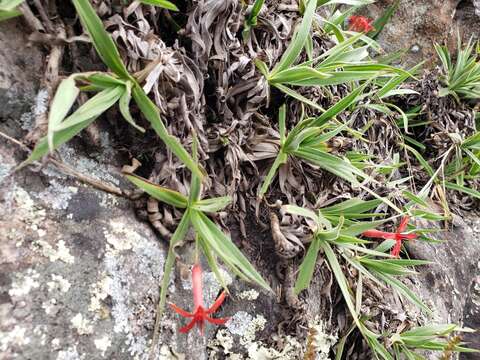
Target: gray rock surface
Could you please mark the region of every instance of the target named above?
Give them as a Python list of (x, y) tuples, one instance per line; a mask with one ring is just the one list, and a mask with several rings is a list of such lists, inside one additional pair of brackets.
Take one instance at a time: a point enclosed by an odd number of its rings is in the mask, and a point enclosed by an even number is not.
[[(147, 225), (136, 218), (131, 203), (121, 198), (92, 189), (48, 166), (38, 169), (28, 168), (12, 176), (7, 176), (26, 155), (15, 145), (0, 137), (0, 359), (53, 359), (58, 360), (145, 359), (152, 330), (166, 246)], [(185, 337), (178, 333), (179, 319), (167, 310), (162, 323), (163, 335), (159, 359), (298, 359), (305, 346), (305, 339), (282, 336), (272, 339), (282, 308), (275, 299), (236, 281), (232, 288), (234, 298), (227, 301), (218, 316), (232, 316), (226, 328), (214, 329), (210, 326), (204, 339), (194, 332)], [(411, 284), (435, 308), (435, 320), (439, 322), (456, 322), (475, 327), (480, 326), (480, 242), (480, 222), (475, 215), (460, 222), (443, 237), (446, 241), (440, 245), (413, 243), (411, 250), (416, 257), (433, 260), (435, 264), (422, 268), (420, 274), (411, 280)], [(36, 114), (45, 110), (44, 95), (37, 77), (44, 65), (44, 56), (41, 50), (27, 44), (20, 21), (0, 24), (0, 131), (20, 140), (31, 128)], [(66, 163), (83, 173), (122, 186), (126, 185), (118, 174), (120, 166), (109, 146), (108, 135), (104, 135), (101, 149), (85, 149), (74, 141), (61, 149), (60, 154)], [(318, 332), (319, 359), (328, 359), (330, 349), (339, 339), (328, 323), (329, 311), (321, 306), (325, 283), (317, 281), (305, 298), (308, 316)], [(170, 300), (185, 308), (191, 306), (188, 271), (178, 262), (170, 290)], [(211, 303), (220, 290), (212, 274), (206, 273), (206, 304)], [(412, 311), (396, 297), (394, 306)], [(445, 0), (444, 11), (454, 4)], [(478, 343), (478, 335), (473, 335), (469, 339)]]
[[(430, 64), (435, 62), (436, 56), (433, 46), (434, 42), (446, 42), (453, 50), (456, 46), (457, 30), (467, 40), (471, 35), (478, 39), (480, 35), (480, 23), (479, 0), (424, 0), (420, 1), (412, 0), (400, 0), (399, 7), (379, 37), (379, 41), (384, 47), (387, 52), (403, 49), (407, 50), (406, 58), (412, 65), (425, 60)], [(396, 0), (379, 0), (375, 3), (367, 7), (368, 15), (374, 19), (378, 18), (389, 5), (393, 4)]]

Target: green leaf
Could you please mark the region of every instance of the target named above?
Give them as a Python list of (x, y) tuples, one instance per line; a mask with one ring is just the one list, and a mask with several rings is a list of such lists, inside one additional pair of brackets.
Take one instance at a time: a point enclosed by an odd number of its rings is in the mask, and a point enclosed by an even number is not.
[(328, 242), (324, 241), (320, 241), (319, 243), (325, 254), (336, 279), (348, 308), (355, 322), (358, 327), (358, 314), (356, 313), (355, 306), (352, 300), (351, 290), (348, 285), (347, 279), (346, 279), (341, 267), (331, 246)]
[(270, 75), (273, 76), (277, 73), (290, 67), (297, 59), (301, 52), (310, 33), (312, 23), (316, 8), (316, 0), (308, 0), (302, 22), (292, 37), (292, 40), (287, 49), (280, 60), (276, 65), (272, 71)]
[(227, 284), (219, 268), (218, 264), (214, 255), (211, 251), (206, 242), (199, 236), (197, 236), (197, 240), (199, 243), (207, 260), (209, 266), (212, 270), (217, 280), (224, 290), (228, 293), (228, 289)]
[(264, 180), (260, 190), (259, 192), (259, 196), (260, 198), (264, 196), (275, 176), (278, 169), (282, 164), (286, 163), (288, 157), (286, 153), (280, 152), (277, 156), (274, 162), (268, 172)]
[[(107, 88), (94, 96), (86, 102), (71, 115), (63, 121), (55, 126), (49, 124), (49, 131), (56, 132), (78, 125), (93, 118), (96, 118), (115, 104), (120, 99), (125, 89), (121, 86), (117, 86), (112, 88)], [(72, 100), (71, 98), (67, 100)], [(71, 94), (70, 97), (74, 94)]]
[(427, 172), (430, 177), (433, 177), (435, 172), (434, 171), (433, 169), (418, 151), (411, 147), (405, 144), (403, 146), (410, 152), (415, 156), (422, 166), (425, 171)]
[[(81, 131), (88, 126), (96, 119), (94, 118), (89, 119), (89, 120), (75, 126), (56, 132), (53, 138), (53, 148), (54, 150), (71, 139)], [(38, 160), (49, 153), (49, 149), (47, 137), (45, 137), (39, 140), (34, 149), (27, 160), (26, 160), (15, 169), (18, 170)]]
[(335, 117), (353, 104), (360, 100), (361, 96), (360, 96), (365, 88), (368, 84), (368, 81), (366, 83), (358, 87), (354, 90), (348, 95), (343, 98), (314, 120), (308, 126), (321, 126), (326, 123), (330, 119)]
[(303, 290), (308, 288), (312, 279), (318, 254), (320, 247), (320, 238), (314, 238), (310, 245), (306, 254), (301, 264), (299, 269), (299, 273), (297, 279), (295, 283), (294, 291), (297, 295)]
[(121, 96), (119, 100), (119, 108), (122, 115), (127, 122), (141, 132), (145, 132), (144, 128), (136, 124), (136, 123), (131, 115), (129, 108), (131, 99), (132, 83), (131, 81), (127, 81), (125, 85), (125, 90)]
[(404, 297), (411, 302), (428, 314), (432, 314), (432, 311), (419, 299), (415, 293), (411, 291), (408, 287), (399, 280), (389, 275), (378, 272), (372, 269), (372, 272), (375, 276), (394, 288), (398, 292)]
[(480, 130), (473, 135), (469, 137), (463, 141), (461, 147), (464, 149), (480, 150)]
[(174, 11), (179, 11), (178, 7), (173, 3), (169, 1), (165, 0), (139, 0), (139, 2), (144, 4), (151, 5), (155, 6)]
[(325, 111), (320, 105), (313, 101), (305, 97), (296, 91), (285, 86), (281, 84), (276, 83), (276, 84), (271, 85), (277, 88), (281, 91), (290, 96), (306, 104), (311, 106), (316, 109), (320, 111)]
[(321, 211), (324, 214), (339, 214), (362, 213), (374, 209), (380, 205), (381, 201), (377, 199), (371, 200), (366, 201), (358, 198), (352, 198), (331, 206), (322, 208)]
[(0, 10), (0, 22), (13, 18), (17, 17), (22, 15), (22, 12), (18, 10), (7, 10), (9, 11)]
[(402, 265), (398, 263), (384, 259), (379, 260), (364, 258), (360, 260), (363, 265), (371, 270), (375, 270), (379, 273), (399, 276), (416, 274), (416, 272), (406, 268)]
[(359, 222), (352, 225), (342, 231), (343, 234), (352, 236), (356, 236), (368, 230), (373, 229), (386, 222), (388, 220), (376, 220), (378, 221), (364, 222)]
[(315, 69), (308, 66), (294, 66), (276, 73), (273, 76), (271, 75), (268, 80), (272, 85), (278, 83), (289, 83), (298, 81), (306, 79), (325, 79), (330, 77), (333, 75), (329, 74), (323, 73)]
[(446, 188), (464, 193), (478, 199), (480, 199), (480, 192), (476, 190), (450, 182), (446, 182), (445, 185)]
[[(86, 77), (86, 81), (87, 81), (98, 87), (105, 89), (106, 88), (111, 88), (117, 86), (125, 86), (127, 81), (123, 80), (122, 80), (107, 73), (102, 73), (98, 72), (93, 74)], [(79, 76), (81, 75), (80, 73)]]
[(160, 138), (171, 151), (197, 176), (201, 179), (205, 176), (205, 172), (183, 147), (175, 137), (168, 134), (167, 130), (161, 119), (158, 109), (154, 103), (152, 102), (139, 85), (135, 85), (132, 90), (133, 97), (144, 116), (149, 122)]
[(388, 7), (382, 14), (382, 15), (375, 20), (372, 25), (374, 29), (367, 34), (374, 39), (376, 39), (379, 35), (383, 29), (385, 25), (389, 22), (391, 18), (394, 14), (398, 7), (400, 3), (400, 0), (396, 0), (393, 4)]
[(73, 105), (79, 94), (79, 90), (75, 82), (76, 75), (73, 75), (61, 81), (58, 87), (51, 104), (48, 120), (48, 131), (47, 136), (49, 147), (51, 151), (54, 149), (53, 141), (55, 130), (65, 118)]
[(13, 10), (18, 6), (24, 2), (26, 0), (1, 0), (0, 3), (0, 11), (9, 11)]
[(304, 217), (308, 218), (318, 223), (320, 222), (319, 216), (313, 211), (309, 209), (301, 207), (294, 205), (282, 205), (282, 210), (290, 214), (298, 215)]
[(199, 211), (210, 213), (214, 213), (219, 211), (223, 209), (231, 203), (231, 197), (227, 196), (223, 196), (225, 197), (219, 197), (199, 200), (192, 205), (192, 208)]
[(286, 138), (286, 106), (284, 103), (280, 108), (278, 118), (279, 124), (280, 144), (281, 148), (284, 146)]
[(130, 76), (110, 35), (106, 31), (101, 20), (88, 0), (72, 0), (73, 3), (82, 22), (92, 39), (94, 46), (103, 62), (115, 73), (120, 77), (126, 79), (130, 78)]
[[(190, 206), (200, 200), (201, 196), (202, 188), (202, 184), (201, 179), (194, 173), (192, 173), (190, 188), (189, 199), (189, 204)], [(198, 165), (198, 141), (195, 131), (192, 138), (192, 153), (193, 159)]]
[(187, 197), (178, 192), (158, 185), (150, 182), (147, 180), (137, 176), (129, 174), (125, 174), (126, 178), (139, 188), (147, 193), (151, 196), (160, 201), (168, 204), (175, 207), (180, 208), (187, 208), (188, 201)]
[(223, 233), (205, 214), (197, 211), (192, 211), (191, 220), (195, 229), (213, 251), (227, 263), (233, 264), (236, 267), (251, 281), (256, 283), (268, 291), (272, 291), (270, 287), (242, 253), (233, 243), (230, 238)]
[(293, 154), (321, 168), (354, 184), (358, 184), (357, 176), (365, 178), (369, 177), (354, 166), (342, 159), (318, 149), (306, 147), (299, 147)]
[(153, 336), (151, 351), (155, 351), (156, 345), (159, 339), (160, 327), (162, 317), (166, 302), (166, 297), (171, 274), (176, 257), (173, 249), (177, 245), (184, 239), (188, 231), (190, 222), (189, 217), (190, 217), (189, 210), (187, 210), (182, 217), (180, 222), (170, 240), (170, 244), (167, 258), (165, 262), (161, 285), (159, 302), (157, 306), (155, 326)]

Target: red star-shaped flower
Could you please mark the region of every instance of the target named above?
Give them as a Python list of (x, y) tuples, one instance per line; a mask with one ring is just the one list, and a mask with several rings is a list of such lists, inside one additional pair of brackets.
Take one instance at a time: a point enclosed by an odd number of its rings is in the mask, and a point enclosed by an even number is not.
[(373, 20), (367, 18), (363, 16), (359, 16), (353, 15), (348, 20), (349, 25), (349, 30), (352, 30), (358, 32), (362, 32), (367, 33), (375, 29), (372, 25)]
[(226, 298), (226, 294), (224, 290), (209, 309), (205, 309), (203, 305), (202, 273), (202, 269), (199, 264), (195, 264), (192, 269), (192, 285), (194, 308), (193, 314), (184, 310), (172, 303), (169, 304), (173, 310), (183, 317), (192, 318), (192, 321), (178, 331), (186, 333), (192, 329), (197, 324), (202, 335), (204, 334), (204, 327), (205, 321), (218, 325), (224, 325), (230, 318), (213, 318), (208, 316), (216, 312)]
[(417, 235), (413, 233), (406, 234), (402, 233), (406, 230), (409, 220), (409, 216), (405, 216), (400, 223), (398, 227), (396, 232), (394, 233), (385, 232), (373, 229), (372, 230), (368, 230), (362, 233), (363, 236), (374, 238), (391, 239), (396, 241), (395, 245), (391, 251), (391, 255), (397, 257), (399, 256), (401, 248), (402, 240), (409, 240), (416, 239)]

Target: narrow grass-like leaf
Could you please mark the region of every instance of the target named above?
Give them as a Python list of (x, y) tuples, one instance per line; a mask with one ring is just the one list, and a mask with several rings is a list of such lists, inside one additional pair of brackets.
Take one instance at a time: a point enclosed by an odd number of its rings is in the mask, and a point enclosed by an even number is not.
[(303, 159), (317, 166), (354, 184), (358, 183), (357, 177), (367, 178), (368, 176), (358, 169), (343, 159), (314, 148), (305, 147), (301, 147), (294, 152), (294, 155)]
[(205, 214), (197, 211), (192, 211), (191, 221), (195, 229), (198, 233), (213, 250), (223, 259), (227, 258), (250, 280), (256, 283), (267, 290), (272, 291), (269, 286), (248, 260), (233, 243), (230, 238), (223, 233)]
[(403, 146), (410, 152), (415, 156), (422, 166), (425, 171), (427, 172), (430, 177), (433, 177), (435, 172), (433, 169), (423, 157), (417, 150), (405, 144)]
[(192, 158), (175, 137), (168, 134), (167, 130), (161, 119), (158, 108), (156, 106), (139, 86), (135, 85), (132, 90), (132, 94), (134, 99), (145, 117), (149, 122), (160, 138), (171, 151), (194, 173), (200, 178), (204, 178), (204, 170)]
[(274, 178), (279, 167), (287, 161), (288, 157), (285, 153), (281, 152), (277, 155), (277, 156), (274, 162), (268, 172), (263, 182), (259, 192), (259, 197), (263, 197), (264, 193), (265, 194)]
[(18, 10), (14, 9), (15, 10), (0, 10), (0, 22), (8, 20), (22, 15), (22, 12)]
[(323, 73), (315, 69), (308, 66), (294, 66), (276, 73), (268, 79), (271, 84), (280, 83), (289, 83), (304, 79), (324, 79), (328, 78), (332, 76), (331, 74)]
[(394, 288), (397, 291), (408, 300), (417, 306), (429, 315), (433, 312), (417, 297), (417, 295), (413, 292), (404, 284), (399, 280), (389, 275), (379, 272), (372, 270), (372, 273), (377, 277)]
[(214, 254), (211, 251), (207, 244), (201, 237), (197, 237), (197, 239), (207, 260), (209, 266), (212, 270), (215, 275), (216, 278), (219, 283), (226, 292), (229, 293), (228, 287), (226, 282), (220, 270)]
[(55, 130), (65, 118), (73, 105), (79, 94), (79, 90), (75, 82), (75, 74), (61, 81), (61, 82), (52, 101), (48, 118), (48, 130), (47, 137), (50, 150), (54, 150), (53, 141)]
[(150, 182), (147, 180), (132, 174), (125, 174), (126, 178), (134, 184), (139, 188), (147, 193), (151, 196), (160, 201), (168, 204), (178, 208), (186, 208), (188, 204), (188, 198), (182, 194), (178, 192), (158, 185)]
[(144, 4), (151, 5), (155, 6), (174, 11), (179, 11), (178, 7), (173, 3), (167, 0), (139, 0), (139, 2)]
[(311, 106), (316, 109), (320, 111), (325, 111), (319, 104), (305, 97), (296, 91), (284, 85), (280, 84), (273, 84), (273, 86), (277, 88), (281, 91), (290, 96), (306, 104)]
[(400, 3), (400, 0), (396, 0), (393, 4), (388, 7), (382, 14), (382, 15), (375, 20), (372, 25), (374, 29), (367, 34), (374, 39), (376, 39), (379, 35), (385, 26), (389, 21), (394, 14), (398, 7)]
[[(85, 128), (89, 126), (96, 118), (91, 118), (89, 120), (75, 126), (59, 131), (54, 134), (53, 141), (53, 150), (57, 149), (58, 147), (71, 139)], [(36, 145), (34, 149), (27, 160), (26, 160), (15, 169), (18, 170), (38, 160), (49, 153), (49, 149), (47, 137), (45, 137), (39, 140)]]
[(160, 333), (160, 326), (162, 317), (166, 302), (166, 296), (168, 291), (168, 287), (172, 270), (174, 265), (175, 259), (174, 247), (184, 239), (188, 231), (190, 223), (189, 217), (190, 217), (188, 209), (182, 217), (182, 218), (170, 240), (170, 244), (166, 260), (165, 262), (161, 285), (159, 302), (157, 306), (155, 325), (152, 343), (150, 350), (150, 359), (154, 354), (158, 342)]
[(321, 126), (327, 122), (328, 120), (333, 118), (342, 112), (353, 104), (360, 99), (360, 96), (363, 92), (368, 83), (366, 83), (358, 87), (349, 94), (336, 103), (321, 115), (311, 122), (308, 126)]
[(288, 213), (308, 218), (316, 222), (319, 222), (319, 216), (313, 211), (312, 210), (294, 205), (282, 205), (282, 210)]
[(445, 185), (446, 188), (464, 193), (469, 195), (478, 199), (480, 199), (480, 192), (476, 190), (464, 186), (449, 182), (446, 182)]
[(294, 291), (297, 295), (303, 290), (308, 288), (311, 282), (313, 275), (318, 254), (320, 247), (320, 238), (315, 238), (310, 244), (307, 252), (300, 266), (298, 275), (297, 279), (295, 283)]
[(285, 143), (286, 139), (286, 105), (284, 104), (280, 107), (278, 116), (279, 124), (280, 144), (281, 147), (283, 147)]
[(92, 39), (94, 46), (103, 62), (115, 73), (120, 77), (126, 79), (131, 78), (110, 35), (106, 31), (101, 20), (88, 0), (72, 0), (73, 3), (81, 20)]
[(119, 108), (122, 115), (127, 122), (141, 132), (145, 132), (144, 128), (136, 124), (136, 123), (131, 115), (129, 108), (131, 99), (132, 83), (131, 81), (126, 81), (125, 90), (123, 94), (121, 96), (119, 100)]
[(308, 0), (302, 22), (299, 27), (296, 31), (292, 38), (292, 40), (287, 49), (280, 60), (273, 69), (270, 76), (274, 76), (276, 73), (286, 69), (290, 67), (297, 59), (301, 52), (310, 33), (312, 23), (316, 8), (316, 0)]
[(341, 267), (335, 254), (331, 246), (328, 242), (324, 241), (320, 241), (319, 244), (325, 253), (325, 254), (339, 286), (345, 301), (350, 312), (355, 321), (358, 327), (358, 314), (356, 313), (355, 306), (352, 300), (352, 296), (351, 291), (348, 285), (347, 279), (346, 279)]
[[(95, 118), (99, 116), (115, 104), (120, 98), (124, 92), (124, 87), (120, 86), (118, 86), (111, 88), (107, 88), (94, 96), (86, 102), (71, 115), (63, 121), (55, 126), (52, 125), (51, 131), (55, 132), (69, 128), (80, 124), (92, 118)], [(69, 98), (70, 101), (73, 98)], [(74, 95), (72, 94), (68, 96)]]
[(210, 213), (214, 213), (219, 211), (223, 209), (230, 204), (231, 200), (231, 197), (227, 196), (222, 197), (211, 198), (200, 200), (196, 202), (192, 205), (192, 208), (199, 211)]

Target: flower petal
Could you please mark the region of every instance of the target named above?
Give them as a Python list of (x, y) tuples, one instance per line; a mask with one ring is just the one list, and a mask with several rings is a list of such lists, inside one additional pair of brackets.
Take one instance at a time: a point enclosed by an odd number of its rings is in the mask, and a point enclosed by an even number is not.
[(409, 216), (404, 216), (399, 225), (397, 229), (397, 232), (400, 233), (404, 232), (407, 228), (409, 220)]
[(222, 325), (226, 323), (230, 318), (212, 318), (207, 316), (207, 317), (204, 318), (209, 322), (213, 324), (220, 325)]
[(395, 239), (396, 234), (372, 229), (373, 230), (368, 230), (362, 233), (363, 236), (374, 238), (393, 239)]
[(192, 319), (190, 323), (183, 327), (178, 330), (182, 333), (188, 333), (194, 326), (198, 320), (196, 319)]
[(206, 314), (212, 314), (221, 306), (224, 301), (226, 297), (226, 293), (227, 292), (223, 291), (210, 308), (206, 310)]
[(172, 303), (169, 303), (170, 307), (176, 312), (180, 315), (187, 318), (193, 318), (194, 316), (194, 314), (188, 312), (182, 309), (176, 305)]
[(393, 248), (391, 252), (391, 255), (395, 257), (399, 257), (400, 252), (402, 243), (401, 244), (401, 240), (397, 240), (394, 247)]

